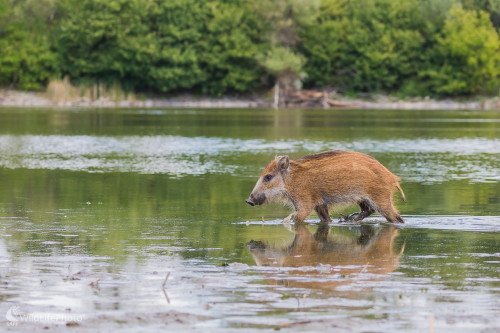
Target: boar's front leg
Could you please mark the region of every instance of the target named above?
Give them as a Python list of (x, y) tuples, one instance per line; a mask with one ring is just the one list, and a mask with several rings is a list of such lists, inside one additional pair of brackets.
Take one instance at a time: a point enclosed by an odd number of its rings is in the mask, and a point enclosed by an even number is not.
[(319, 217), (321, 222), (331, 222), (332, 220), (330, 216), (328, 211), (328, 207), (325, 205), (317, 205), (314, 209)]
[(311, 213), (314, 207), (306, 205), (303, 205), (299, 207), (296, 210), (294, 218), (294, 222), (303, 222)]

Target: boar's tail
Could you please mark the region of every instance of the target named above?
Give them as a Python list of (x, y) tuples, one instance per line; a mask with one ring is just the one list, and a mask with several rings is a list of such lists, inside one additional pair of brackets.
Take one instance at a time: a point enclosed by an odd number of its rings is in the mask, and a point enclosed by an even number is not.
[(396, 187), (397, 189), (400, 193), (402, 197), (402, 200), (406, 203), (407, 201), (404, 193), (402, 189), (399, 184), (396, 184)]

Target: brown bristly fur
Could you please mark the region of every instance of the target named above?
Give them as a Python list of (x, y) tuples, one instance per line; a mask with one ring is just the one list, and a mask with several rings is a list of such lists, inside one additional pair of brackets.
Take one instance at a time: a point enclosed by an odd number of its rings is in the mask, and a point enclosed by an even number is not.
[[(247, 202), (253, 204), (252, 199), (261, 198), (256, 204), (261, 204), (274, 198), (285, 198), (292, 203), (296, 211), (294, 221), (304, 221), (314, 209), (322, 221), (331, 221), (328, 211), (328, 207), (349, 204), (359, 204), (362, 211), (357, 215), (356, 220), (361, 220), (376, 211), (386, 218), (390, 222), (404, 222), (392, 202), (393, 192), (397, 189), (406, 203), (406, 199), (399, 184), (400, 178), (393, 174), (373, 157), (357, 152), (334, 150), (307, 156), (289, 161), (288, 156), (277, 156), (262, 172), (261, 176)], [(273, 175), (272, 181), (264, 181), (265, 175)]]

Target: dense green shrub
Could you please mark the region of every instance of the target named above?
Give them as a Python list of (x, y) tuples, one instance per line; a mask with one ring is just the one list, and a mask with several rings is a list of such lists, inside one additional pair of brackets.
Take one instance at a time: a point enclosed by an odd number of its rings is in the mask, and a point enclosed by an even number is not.
[(270, 81), (275, 83), (275, 103), (277, 106), (279, 95), (280, 86), (286, 90), (292, 87), (299, 90), (302, 86), (302, 81), (307, 75), (303, 68), (307, 60), (304, 56), (295, 50), (296, 47), (300, 40), (298, 32), (306, 29), (315, 23), (319, 10), (320, 0), (277, 0), (273, 1), (263, 0), (255, 0), (255, 8), (265, 29), (269, 47), (256, 56), (258, 63), (266, 72), (269, 75)]
[(43, 89), (48, 82), (51, 76), (56, 72), (55, 65), (55, 55), (50, 51), (46, 36), (32, 36), (21, 30), (10, 30), (0, 40), (0, 78), (0, 85), (14, 87), (27, 90), (38, 90)]
[(270, 88), (276, 81), (285, 86), (303, 80), (307, 88), (335, 88), (345, 92), (393, 92), (408, 95), (469, 95), (495, 92), (500, 84), (500, 43), (496, 27), (500, 26), (500, 6), (498, 0), (260, 0), (251, 1), (243, 0), (0, 0), (0, 85), (25, 89), (42, 89), (51, 78), (69, 77), (76, 83), (120, 85), (126, 90), (167, 93), (188, 92), (215, 95), (253, 92)]
[(147, 0), (82, 0), (80, 1), (67, 1), (64, 8), (65, 14), (55, 32), (56, 45), (59, 56), (62, 73), (69, 76), (76, 81), (92, 81), (110, 84), (117, 81), (134, 89), (138, 81), (147, 79), (152, 59), (158, 52), (154, 33), (149, 28), (148, 16), (152, 9)]
[(437, 61), (433, 68), (423, 71), (421, 76), (426, 76), (430, 79), (432, 88), (439, 93), (448, 95), (471, 94), (490, 92), (499, 87), (500, 63), (500, 40), (486, 12), (480, 11), (468, 11), (458, 6), (454, 6), (450, 11), (449, 15), (445, 22), (443, 30), (437, 40), (436, 53)]
[[(207, 1), (204, 8), (206, 21), (200, 32), (201, 38), (197, 41), (198, 45), (193, 45), (197, 50), (200, 60), (200, 66), (206, 78), (198, 85), (201, 92), (217, 95), (229, 92), (251, 92), (258, 87), (263, 74), (256, 61), (256, 56), (264, 49), (268, 48), (268, 41), (264, 38), (265, 32), (257, 14), (253, 9), (251, 2), (243, 0), (236, 1), (221, 1), (217, 2)], [(186, 22), (187, 27), (193, 23)]]
[[(0, 86), (7, 86), (30, 90), (38, 90), (43, 88), (48, 82), (49, 78), (57, 73), (55, 58), (55, 54), (51, 51), (50, 46), (49, 37), (43, 21), (45, 13), (37, 12), (33, 7), (31, 3), (25, 1), (13, 2), (2, 0), (0, 3)], [(28, 12), (32, 12), (29, 17), (24, 16)]]
[(362, 0), (358, 1), (336, 0), (323, 0), (317, 24), (302, 33), (302, 37), (304, 41), (301, 49), (308, 60), (306, 67), (309, 86), (328, 85), (340, 88), (344, 90), (365, 91), (393, 90), (398, 88), (406, 80), (417, 74), (422, 63), (422, 49), (425, 42), (425, 20), (420, 14), (421, 3), (416, 0)]
[(301, 50), (308, 60), (305, 69), (308, 75), (307, 86), (331, 86), (346, 91), (400, 91), (408, 95), (466, 95), (489, 92), (498, 86), (500, 71), (498, 35), (493, 26), (487, 13), (481, 11), (467, 10), (453, 4), (453, 1), (383, 0), (322, 0), (321, 10), (316, 24), (303, 31)]
[(257, 86), (259, 77), (254, 58), (261, 44), (259, 28), (255, 18), (244, 1), (226, 2), (188, 0), (182, 1), (168, 0), (164, 1), (142, 0), (84, 0), (70, 3), (72, 9), (62, 21), (57, 34), (59, 53), (62, 57), (63, 72), (69, 74), (73, 80), (119, 81), (136, 90), (150, 90), (164, 92), (184, 90), (198, 91), (203, 93), (218, 94), (230, 92), (249, 92)]

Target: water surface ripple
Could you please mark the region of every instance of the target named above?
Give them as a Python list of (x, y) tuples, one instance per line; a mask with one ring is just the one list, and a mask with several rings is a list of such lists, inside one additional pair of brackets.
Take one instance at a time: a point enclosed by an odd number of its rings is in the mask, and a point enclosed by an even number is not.
[(173, 177), (211, 173), (231, 173), (236, 172), (242, 176), (251, 176), (256, 174), (256, 170), (225, 161), (223, 157), (234, 157), (240, 154), (267, 154), (270, 158), (276, 154), (312, 153), (332, 149), (354, 150), (374, 154), (390, 153), (392, 159), (402, 161), (390, 169), (408, 181), (442, 182), (451, 179), (466, 179), (472, 182), (495, 182), (500, 180), (500, 139), (473, 138), (439, 139), (418, 139), (366, 140), (332, 142), (305, 140), (288, 140), (240, 139), (213, 137), (153, 136), (132, 136), (110, 137), (103, 136), (21, 135), (0, 135), (0, 166), (10, 168), (47, 169), (53, 170), (57, 169), (93, 172), (136, 172), (144, 174), (167, 174)]
[[(307, 332), (500, 332), (500, 114), (496, 111), (315, 110), (262, 110), (0, 109), (0, 329), (16, 331), (143, 332)], [(331, 224), (321, 223), (314, 213), (303, 223), (295, 224), (282, 221), (292, 210), (276, 203), (252, 208), (244, 202), (262, 169), (276, 155), (288, 154), (293, 158), (332, 149), (353, 150), (371, 154), (401, 178), (408, 203), (395, 194), (395, 204), (407, 223), (394, 226), (375, 213), (362, 223), (338, 223), (339, 214), (350, 214), (360, 207), (333, 207)]]

